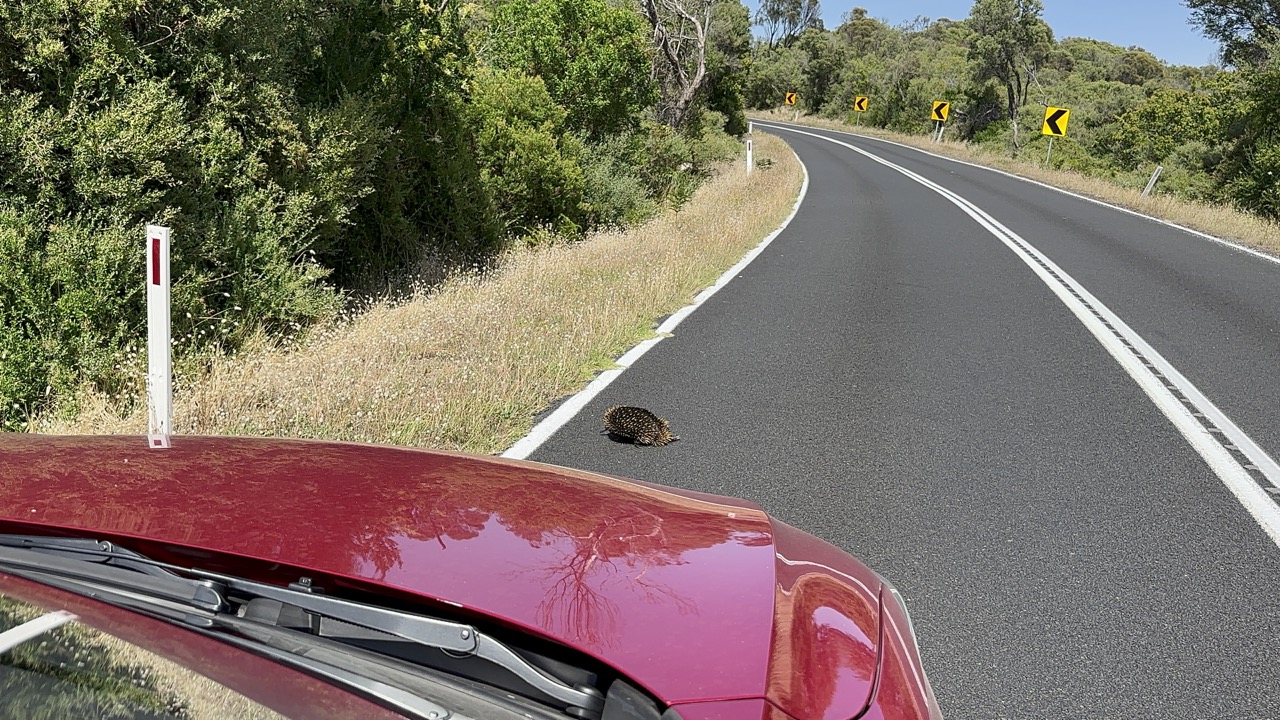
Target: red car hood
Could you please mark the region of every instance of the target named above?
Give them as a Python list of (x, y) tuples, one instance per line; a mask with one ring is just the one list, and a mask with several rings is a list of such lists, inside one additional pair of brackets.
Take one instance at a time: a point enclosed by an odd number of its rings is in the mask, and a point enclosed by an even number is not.
[(149, 450), (143, 437), (0, 437), (0, 525), (15, 522), (242, 555), (405, 592), (490, 616), (589, 653), (640, 683), (668, 704), (761, 697), (798, 718), (851, 718), (867, 707), (877, 662), (880, 588), (876, 576), (842, 552), (770, 519), (755, 505), (543, 465), (405, 449), (292, 440), (178, 437), (170, 450)]

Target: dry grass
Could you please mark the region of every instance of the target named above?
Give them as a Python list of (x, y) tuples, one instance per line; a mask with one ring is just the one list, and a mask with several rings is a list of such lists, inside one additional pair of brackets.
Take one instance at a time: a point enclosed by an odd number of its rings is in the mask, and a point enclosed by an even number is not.
[[(1030, 161), (1012, 159), (988, 149), (949, 139), (935, 145), (929, 137), (890, 132), (876, 128), (858, 127), (824, 118), (800, 117), (797, 124), (855, 133), (890, 140), (951, 157), (999, 169), (1020, 176), (1133, 210), (1244, 245), (1280, 257), (1280, 225), (1231, 207), (1194, 202), (1156, 193), (1144, 198), (1139, 189), (1119, 185), (1111, 181), (1074, 172), (1044, 168)], [(755, 119), (793, 122), (794, 113), (772, 111), (752, 114)]]
[[(157, 691), (167, 698), (176, 699), (192, 720), (283, 720), (283, 716), (204, 676), (155, 653), (84, 624), (72, 623), (54, 631), (59, 643), (76, 651), (77, 657), (82, 657), (82, 649), (97, 648), (109, 654), (111, 662), (123, 667), (142, 669)], [(0, 610), (19, 623), (27, 622), (45, 614), (45, 610), (0, 596)], [(83, 671), (104, 680), (115, 680), (132, 686), (136, 686), (114, 667), (92, 666)], [(103, 688), (102, 693), (110, 696), (110, 691)]]
[(83, 640), (96, 644), (111, 654), (114, 661), (122, 664), (146, 669), (157, 690), (167, 696), (178, 700), (191, 720), (285, 720), (283, 716), (227, 687), (168, 659), (115, 637), (91, 630)]
[[(266, 345), (217, 362), (175, 390), (174, 427), (179, 433), (290, 436), (384, 443), (489, 453), (500, 452), (530, 429), (534, 415), (564, 395), (576, 392), (624, 351), (652, 334), (656, 319), (680, 308), (780, 224), (793, 206), (803, 173), (783, 140), (757, 134), (756, 158), (773, 160), (772, 168), (747, 175), (741, 162), (727, 164), (682, 208), (626, 233), (599, 234), (579, 244), (511, 253), (493, 273), (455, 279), (402, 303), (383, 303), (287, 352)], [(34, 430), (50, 433), (142, 433), (147, 429), (144, 411), (119, 418), (108, 399), (86, 392), (78, 400), (79, 416), (67, 421), (53, 413), (32, 423)]]

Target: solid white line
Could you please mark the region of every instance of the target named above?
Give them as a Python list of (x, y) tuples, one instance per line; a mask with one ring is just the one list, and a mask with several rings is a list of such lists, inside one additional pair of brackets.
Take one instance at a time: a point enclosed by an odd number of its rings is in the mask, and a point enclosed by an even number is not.
[[(1225, 239), (1147, 214), (1054, 186), (1050, 184), (1018, 175), (1008, 171), (940, 154), (891, 140), (852, 132), (822, 128), (813, 128), (890, 145), (920, 153), (934, 158), (998, 174), (1133, 216), (1187, 233), (1276, 264), (1280, 264), (1280, 258), (1232, 241)], [(764, 124), (772, 123), (784, 129), (793, 129), (797, 127), (813, 127), (769, 120), (771, 121), (752, 121)]]
[(762, 253), (771, 242), (786, 229), (798, 213), (806, 196), (809, 185), (809, 174), (803, 162), (795, 155), (803, 173), (802, 187), (790, 213), (783, 223), (733, 266), (720, 276), (716, 283), (700, 292), (691, 304), (681, 309), (669, 317), (655, 330), (658, 336), (642, 342), (620, 357), (615, 363), (619, 368), (606, 371), (597, 376), (587, 387), (567, 400), (523, 437), (500, 455), (504, 458), (525, 459), (579, 412), (602, 391), (643, 355), (672, 333), (679, 324), (712, 296), (731, 281), (751, 262)]
[[(840, 145), (898, 172), (937, 193), (958, 207), (1018, 255), (1101, 343), (1180, 432), (1275, 543), (1280, 547), (1280, 509), (1234, 457), (1142, 361), (1146, 359), (1185, 395), (1190, 403), (1209, 418), (1223, 421), (1217, 427), (1230, 437), (1243, 454), (1275, 485), (1280, 477), (1267, 471), (1277, 467), (1275, 461), (1138, 334), (1085, 288), (1030, 243), (960, 195), (914, 172), (848, 143), (818, 134), (789, 128), (782, 129)], [(1136, 348), (1131, 351), (1124, 341)], [(1112, 324), (1110, 330), (1102, 320)]]
[(8, 630), (0, 634), (0, 655), (19, 645), (42, 635), (60, 626), (78, 619), (76, 615), (66, 611), (56, 611), (44, 615)]

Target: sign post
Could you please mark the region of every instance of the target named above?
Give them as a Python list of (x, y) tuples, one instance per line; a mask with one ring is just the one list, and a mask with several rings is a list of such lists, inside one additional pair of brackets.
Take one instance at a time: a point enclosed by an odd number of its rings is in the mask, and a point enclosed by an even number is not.
[(1163, 171), (1163, 166), (1157, 166), (1145, 188), (1142, 194), (1145, 197), (1149, 195), (1155, 186)]
[(170, 310), (170, 229), (166, 227), (147, 225), (146, 270), (148, 333), (148, 372), (146, 380), (148, 416), (148, 445), (154, 449), (170, 447), (172, 404), (171, 321)]
[(866, 96), (856, 96), (855, 99), (854, 106), (856, 125), (860, 125), (861, 114), (867, 111), (869, 98)]
[(941, 142), (945, 131), (945, 124), (949, 118), (950, 105), (950, 101), (934, 101), (932, 110), (931, 119), (935, 121), (937, 127), (937, 131), (934, 140), (935, 143)]
[(1060, 108), (1047, 106), (1041, 133), (1049, 137), (1048, 150), (1045, 163), (1046, 168), (1050, 162), (1054, 138), (1066, 136), (1070, 114), (1070, 110), (1066, 108)]

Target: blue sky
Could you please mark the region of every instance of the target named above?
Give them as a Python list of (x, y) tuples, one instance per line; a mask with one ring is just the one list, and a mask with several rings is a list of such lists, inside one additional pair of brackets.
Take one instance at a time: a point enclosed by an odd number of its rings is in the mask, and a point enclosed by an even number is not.
[[(1198, 30), (1188, 24), (1189, 11), (1180, 0), (1042, 0), (1045, 7), (1044, 17), (1059, 39), (1067, 37), (1089, 37), (1126, 47), (1137, 45), (1170, 63), (1199, 66), (1212, 63), (1217, 49), (1216, 44), (1202, 37)], [(940, 18), (965, 19), (974, 3), (970, 0), (821, 0), (824, 22), (829, 29), (839, 25), (841, 16), (856, 6), (866, 8), (871, 16), (894, 25), (921, 15), (934, 19)], [(755, 12), (756, 0), (745, 0), (745, 4)]]

